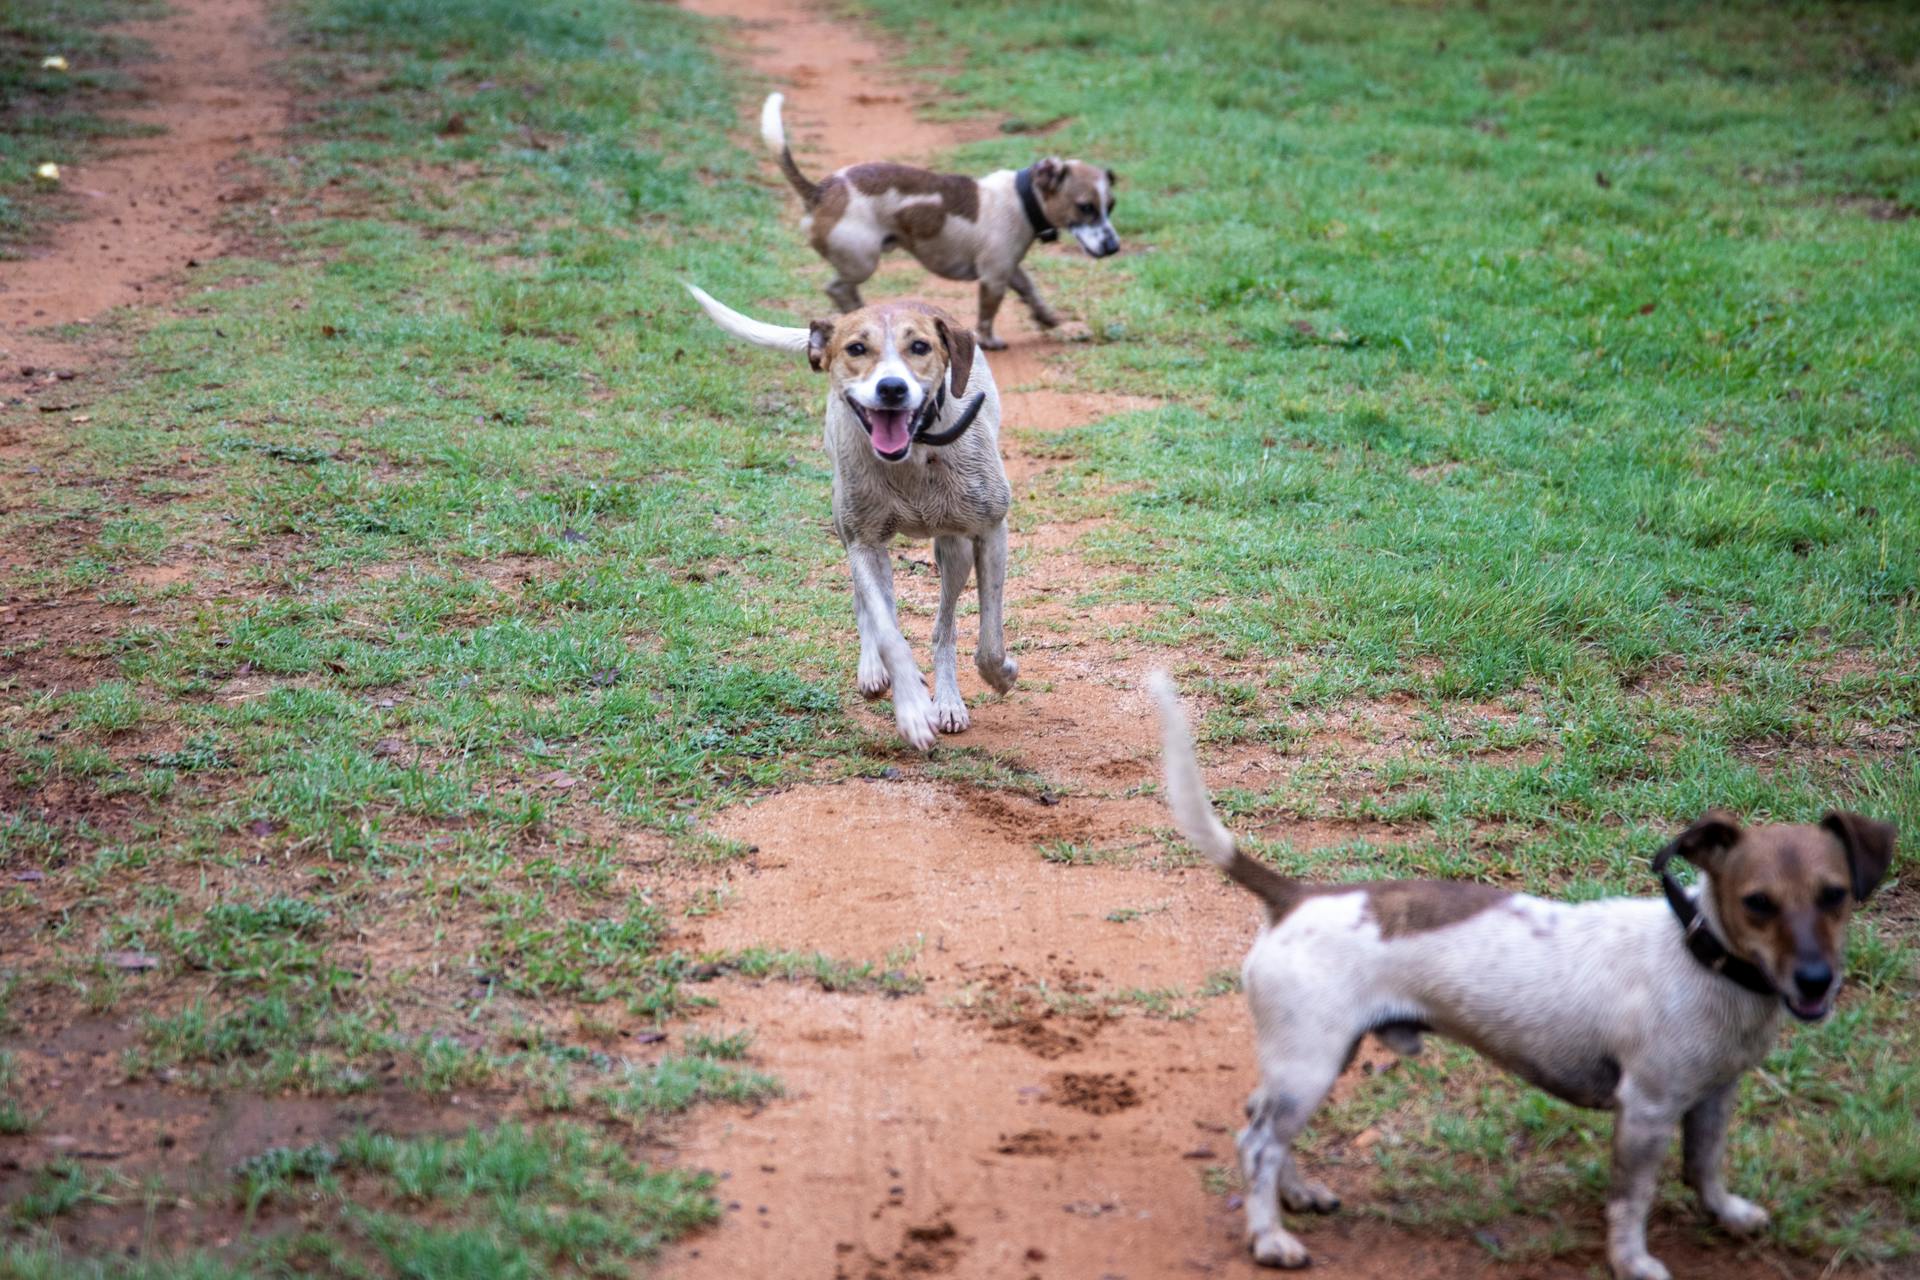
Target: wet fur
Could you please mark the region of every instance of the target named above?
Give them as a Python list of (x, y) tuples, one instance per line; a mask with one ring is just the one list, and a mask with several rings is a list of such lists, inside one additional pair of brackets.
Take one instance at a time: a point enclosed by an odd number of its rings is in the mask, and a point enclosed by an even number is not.
[[(1783, 998), (1753, 993), (1709, 971), (1688, 954), (1677, 922), (1663, 898), (1619, 899), (1569, 904), (1457, 882), (1394, 881), (1315, 886), (1281, 874), (1241, 852), (1212, 811), (1173, 684), (1158, 672), (1151, 680), (1163, 723), (1167, 802), (1182, 833), (1229, 876), (1261, 898), (1268, 918), (1243, 965), (1243, 983), (1254, 1018), (1260, 1076), (1238, 1144), (1245, 1176), (1248, 1239), (1258, 1262), (1290, 1268), (1308, 1263), (1307, 1249), (1281, 1223), (1280, 1208), (1328, 1210), (1338, 1204), (1330, 1191), (1300, 1174), (1290, 1148), (1363, 1037), (1372, 1033), (1399, 1053), (1415, 1052), (1426, 1029), (1466, 1043), (1524, 1079), (1572, 1103), (1615, 1111), (1614, 1174), (1607, 1200), (1609, 1262), (1620, 1280), (1666, 1280), (1667, 1270), (1646, 1248), (1645, 1228), (1662, 1159), (1676, 1126), (1684, 1133), (1684, 1175), (1706, 1209), (1728, 1230), (1745, 1235), (1766, 1226), (1766, 1211), (1726, 1190), (1720, 1168), (1737, 1079), (1765, 1056), (1778, 1034)], [(1727, 814), (1708, 814), (1679, 835), (1680, 851), (1704, 873), (1697, 899), (1711, 929), (1783, 984), (1819, 956), (1839, 974), (1847, 913), (1884, 877), (1892, 858), (1893, 828), (1856, 815), (1835, 813), (1818, 826), (1741, 827)], [(1754, 894), (1777, 895), (1780, 911), (1762, 923), (1751, 918)], [(1849, 887), (1844, 907), (1830, 902), (1835, 884)]]
[[(970, 715), (956, 683), (957, 606), (971, 576), (978, 579), (979, 635), (974, 664), (988, 686), (1005, 693), (1017, 680), (1017, 663), (1006, 654), (1002, 614), (1011, 492), (998, 447), (1000, 400), (991, 372), (972, 335), (939, 308), (920, 302), (885, 303), (803, 328), (771, 325), (744, 316), (687, 286), (721, 328), (752, 343), (806, 354), (812, 366), (829, 377), (824, 441), (832, 466), (832, 524), (848, 553), (860, 639), (859, 688), (869, 698), (892, 692), (897, 727), (906, 741), (919, 751), (932, 748), (939, 734), (966, 730)], [(944, 386), (949, 396), (939, 425), (950, 426), (976, 396), (982, 400), (971, 426), (948, 446), (914, 443), (902, 461), (882, 461), (847, 394), (875, 376), (889, 358), (929, 396)], [(889, 543), (897, 536), (933, 539), (942, 595), (933, 635), (934, 687), (932, 698), (897, 622)], [(917, 339), (930, 349), (916, 356), (909, 348)], [(889, 338), (899, 350), (887, 356)]]

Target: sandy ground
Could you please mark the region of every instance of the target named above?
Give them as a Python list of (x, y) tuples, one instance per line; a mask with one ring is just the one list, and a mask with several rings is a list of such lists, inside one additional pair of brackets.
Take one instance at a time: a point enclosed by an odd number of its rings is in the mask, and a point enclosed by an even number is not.
[[(882, 779), (794, 788), (723, 815), (718, 831), (757, 847), (729, 876), (727, 908), (701, 925), (706, 947), (780, 946), (873, 960), (892, 952), (929, 981), (924, 994), (896, 999), (726, 979), (717, 984), (723, 1026), (753, 1028), (755, 1058), (785, 1081), (787, 1098), (756, 1111), (706, 1111), (675, 1133), (671, 1159), (721, 1172), (726, 1221), (670, 1250), (658, 1273), (693, 1280), (769, 1278), (1251, 1276), (1234, 1204), (1219, 1186), (1252, 1072), (1246, 1012), (1237, 996), (1189, 1000), (1186, 1020), (1104, 1016), (1074, 997), (1176, 987), (1187, 992), (1237, 963), (1255, 927), (1250, 900), (1157, 840), (1165, 815), (1135, 791), (1157, 767), (1140, 658), (1111, 637), (1140, 607), (1083, 603), (1104, 578), (1075, 548), (1094, 521), (1045, 523), (1016, 507), (1008, 624), (1023, 676), (1012, 696), (979, 701), (970, 731), (954, 740), (1041, 775), (1057, 790), (995, 789), (936, 779), (920, 761)], [(101, 343), (64, 344), (25, 329), (92, 320), (118, 305), (156, 306), (188, 284), (190, 265), (229, 250), (221, 209), (252, 198), (241, 157), (272, 145), (289, 109), (256, 0), (178, 0), (166, 17), (136, 29), (157, 49), (129, 117), (165, 129), (66, 176), (79, 213), (27, 262), (0, 263), (0, 373), (53, 395), (53, 374), (102, 359)], [(694, 8), (730, 22), (743, 61), (789, 93), (788, 126), (803, 168), (818, 173), (857, 159), (930, 160), (996, 122), (930, 123), (916, 112), (929, 90), (896, 72), (891, 50), (870, 31), (797, 0), (690, 0)], [(1041, 338), (1011, 298), (1000, 314), (1012, 349), (990, 357), (1004, 396), (1006, 450), (1019, 504), (1049, 477), (1049, 433), (1152, 402), (1098, 393), (1074, 381), (1077, 347)], [(1302, 1222), (1322, 1275), (1423, 1280), (1460, 1276), (1583, 1277), (1600, 1273), (1598, 1252), (1501, 1267), (1473, 1242), (1398, 1230), (1351, 1209), (1330, 1220)], [(1656, 1222), (1654, 1246), (1683, 1276), (1798, 1275), (1728, 1242), (1704, 1249), (1690, 1222)], [(909, 634), (926, 636), (937, 591), (926, 547), (903, 547), (898, 587)], [(919, 292), (971, 319), (974, 291), (897, 268), (873, 282), (869, 296)], [(1074, 314), (1069, 272), (1043, 264), (1079, 251), (1066, 244), (1035, 251), (1057, 307)], [(824, 313), (824, 265), (781, 301), (790, 314)], [(1050, 841), (1118, 854), (1103, 865), (1061, 866), (1039, 856)], [(1366, 1186), (1356, 1161), (1322, 1172), (1351, 1199)], [(38, 435), (0, 440), (11, 459), (59, 445)], [(742, 103), (741, 136), (757, 146), (757, 100)], [(1366, 1052), (1339, 1088), (1353, 1089), (1381, 1059)], [(76, 1061), (113, 1048), (75, 1040)], [(963, 689), (984, 692), (964, 662)]]

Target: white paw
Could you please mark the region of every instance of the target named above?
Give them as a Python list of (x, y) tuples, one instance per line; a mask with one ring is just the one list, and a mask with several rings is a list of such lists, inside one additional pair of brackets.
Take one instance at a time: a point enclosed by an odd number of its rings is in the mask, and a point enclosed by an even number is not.
[(891, 685), (891, 677), (884, 664), (876, 658), (871, 665), (863, 659), (859, 667), (857, 679), (858, 687), (862, 696), (870, 700), (885, 696)]
[(1770, 1223), (1770, 1214), (1760, 1205), (1737, 1196), (1727, 1196), (1715, 1210), (1715, 1217), (1722, 1228), (1732, 1234), (1740, 1236), (1755, 1234), (1767, 1228)]
[(1266, 1266), (1295, 1269), (1307, 1266), (1311, 1260), (1310, 1255), (1303, 1243), (1282, 1228), (1275, 1227), (1251, 1239), (1250, 1248), (1257, 1263)]
[(917, 751), (930, 751), (938, 740), (933, 708), (930, 702), (924, 701), (925, 695), (922, 691), (920, 701), (906, 702), (896, 699), (895, 711), (897, 727), (904, 740)]
[(1313, 1180), (1303, 1180), (1294, 1186), (1282, 1189), (1280, 1196), (1281, 1202), (1287, 1209), (1297, 1212), (1331, 1213), (1339, 1209), (1340, 1201), (1338, 1195), (1324, 1183)]
[(1011, 656), (1003, 656), (997, 660), (976, 658), (976, 666), (982, 678), (996, 691), (1003, 694), (1011, 690), (1018, 678), (1018, 664)]
[(1671, 1274), (1663, 1264), (1650, 1255), (1643, 1252), (1633, 1256), (1613, 1258), (1611, 1264), (1616, 1280), (1671, 1280)]
[(993, 351), (1004, 350), (1008, 346), (1005, 341), (990, 334), (983, 333), (976, 335), (977, 345), (983, 349)]
[(934, 722), (939, 732), (945, 734), (955, 734), (963, 732), (969, 727), (969, 715), (963, 700), (956, 697), (950, 700), (946, 699), (937, 700), (934, 709)]

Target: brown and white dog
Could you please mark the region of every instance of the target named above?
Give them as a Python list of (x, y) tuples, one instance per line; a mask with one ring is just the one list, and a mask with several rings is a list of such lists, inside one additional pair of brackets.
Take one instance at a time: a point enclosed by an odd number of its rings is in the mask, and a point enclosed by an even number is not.
[[(802, 327), (775, 326), (745, 317), (690, 284), (687, 288), (720, 328), (751, 343), (800, 354), (829, 378), (824, 440), (831, 460), (833, 525), (849, 556), (860, 641), (858, 684), (863, 695), (874, 699), (892, 690), (896, 723), (903, 738), (918, 751), (932, 748), (939, 734), (966, 730), (970, 717), (956, 677), (956, 609), (970, 576), (978, 571), (979, 622), (975, 667), (993, 690), (1007, 692), (1017, 679), (1017, 664), (1005, 651), (1002, 608), (1007, 560), (1007, 524), (1011, 493), (997, 444), (1001, 399), (973, 335), (939, 308), (911, 300), (877, 305)], [(934, 689), (932, 699), (897, 622), (889, 544), (896, 535), (932, 538), (942, 591), (933, 635)]]
[[(1727, 1191), (1720, 1168), (1739, 1076), (1760, 1062), (1776, 1039), (1783, 1008), (1805, 1022), (1825, 1017), (1838, 994), (1849, 914), (1887, 875), (1895, 846), (1892, 826), (1850, 813), (1830, 813), (1818, 824), (1742, 828), (1732, 816), (1710, 811), (1678, 836), (1655, 861), (1667, 897), (1563, 903), (1464, 882), (1400, 881), (1315, 885), (1283, 875), (1242, 852), (1213, 813), (1173, 684), (1158, 672), (1150, 680), (1163, 720), (1167, 801), (1181, 832), (1228, 875), (1262, 900), (1268, 918), (1243, 964), (1243, 983), (1255, 1024), (1260, 1082), (1247, 1103), (1249, 1125), (1239, 1135), (1249, 1242), (1258, 1262), (1285, 1267), (1305, 1266), (1309, 1251), (1281, 1223), (1279, 1209), (1330, 1211), (1339, 1203), (1329, 1188), (1302, 1175), (1289, 1148), (1368, 1033), (1401, 1054), (1417, 1052), (1427, 1030), (1467, 1044), (1533, 1084), (1576, 1105), (1615, 1111), (1614, 1169), (1606, 1205), (1608, 1259), (1619, 1280), (1666, 1280), (1669, 1272), (1646, 1248), (1646, 1224), (1664, 1154), (1676, 1126), (1684, 1133), (1684, 1178), (1722, 1228), (1744, 1235), (1766, 1227), (1766, 1210)], [(1664, 872), (1676, 855), (1698, 867), (1702, 884), (1691, 894)]]
[(1121, 246), (1110, 220), (1116, 174), (1076, 159), (1044, 158), (1023, 171), (999, 170), (978, 179), (890, 163), (864, 163), (841, 168), (816, 184), (801, 173), (788, 147), (781, 116), (782, 94), (769, 95), (762, 111), (762, 136), (807, 209), (801, 225), (812, 246), (837, 272), (826, 293), (843, 313), (863, 306), (858, 286), (873, 275), (887, 249), (904, 248), (935, 274), (952, 280), (978, 280), (979, 315), (976, 333), (980, 347), (997, 350), (1006, 346), (993, 332), (994, 319), (1009, 286), (1023, 299), (1042, 328), (1054, 328), (1062, 323), (1019, 264), (1035, 239), (1053, 240), (1061, 227), (1069, 230), (1087, 253), (1097, 258), (1117, 253)]

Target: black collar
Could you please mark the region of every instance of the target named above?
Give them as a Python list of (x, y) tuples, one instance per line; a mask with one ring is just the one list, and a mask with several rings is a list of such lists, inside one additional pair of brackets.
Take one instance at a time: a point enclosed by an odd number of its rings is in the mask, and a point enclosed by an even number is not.
[(913, 432), (913, 440), (932, 446), (946, 446), (959, 439), (971, 426), (984, 402), (984, 393), (978, 394), (964, 406), (954, 425), (942, 431), (936, 432), (930, 429), (944, 410), (947, 389), (942, 383), (923, 410)]
[(1675, 842), (1662, 849), (1654, 858), (1652, 868), (1660, 877), (1662, 890), (1673, 913), (1683, 926), (1685, 945), (1694, 959), (1704, 967), (1755, 994), (1776, 998), (1780, 994), (1765, 972), (1749, 961), (1733, 954), (1708, 926), (1706, 917), (1683, 887), (1666, 868), (1679, 849)]
[(1026, 217), (1039, 240), (1043, 242), (1057, 241), (1058, 231), (1046, 217), (1039, 201), (1034, 193), (1032, 185), (1032, 165), (1015, 172), (1015, 185)]

